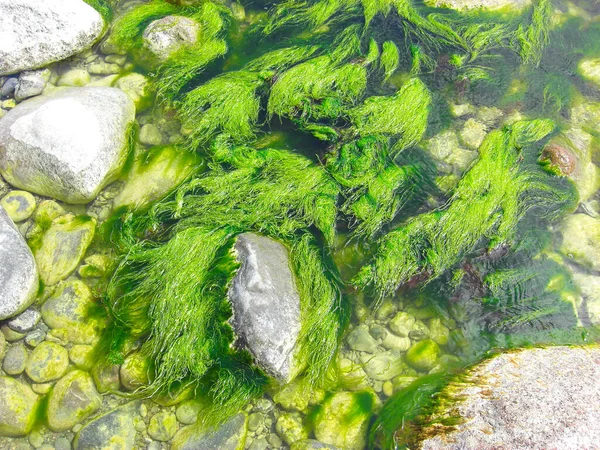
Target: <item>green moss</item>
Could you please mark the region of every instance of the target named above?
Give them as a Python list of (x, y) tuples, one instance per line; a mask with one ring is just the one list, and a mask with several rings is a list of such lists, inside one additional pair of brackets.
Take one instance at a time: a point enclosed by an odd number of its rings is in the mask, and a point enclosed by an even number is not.
[(106, 25), (110, 24), (113, 16), (113, 5), (111, 0), (85, 0), (85, 2), (98, 11), (104, 20)]

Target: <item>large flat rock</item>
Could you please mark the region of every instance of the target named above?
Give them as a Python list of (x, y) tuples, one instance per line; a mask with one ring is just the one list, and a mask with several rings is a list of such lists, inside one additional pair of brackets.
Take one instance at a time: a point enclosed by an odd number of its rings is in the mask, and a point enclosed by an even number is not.
[(0, 172), (9, 183), (23, 189), (70, 203), (81, 204), (93, 200), (100, 190), (117, 175), (126, 158), (127, 140), (127, 131), (135, 116), (135, 108), (132, 100), (122, 90), (106, 87), (64, 88), (49, 96), (36, 97), (20, 104), (0, 120)]
[(25, 70), (35, 69), (71, 56), (88, 48), (101, 36), (104, 28), (104, 21), (98, 12), (82, 0), (0, 0), (0, 75), (6, 75)]
[(0, 320), (15, 316), (23, 311), (34, 301), (39, 287), (37, 267), (33, 256), (27, 244), (2, 206), (0, 206)]
[[(441, 411), (433, 415), (430, 425), (425, 428), (425, 435), (433, 436), (422, 441), (421, 448), (426, 450), (453, 449), (572, 449), (597, 448), (600, 440), (600, 348), (596, 346), (584, 347), (560, 347), (528, 349), (501, 354), (477, 366), (468, 374), (464, 382), (451, 384), (440, 398), (449, 398), (450, 411)], [(439, 421), (449, 417), (459, 418), (463, 421), (450, 430), (439, 425)]]
[(300, 298), (290, 266), (288, 251), (282, 244), (266, 237), (251, 233), (244, 233), (238, 237), (235, 248), (241, 266), (232, 282), (228, 295), (232, 305), (233, 315), (231, 322), (240, 345), (246, 348), (254, 357), (256, 364), (266, 372), (281, 381), (288, 382), (295, 374), (295, 350), (300, 328)]

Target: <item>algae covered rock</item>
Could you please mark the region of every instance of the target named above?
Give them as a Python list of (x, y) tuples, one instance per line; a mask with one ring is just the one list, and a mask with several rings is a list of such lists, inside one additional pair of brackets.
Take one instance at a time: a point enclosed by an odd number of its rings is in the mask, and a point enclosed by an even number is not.
[(246, 442), (247, 426), (247, 416), (244, 414), (237, 414), (214, 431), (204, 431), (199, 427), (192, 425), (182, 428), (175, 436), (172, 441), (171, 446), (171, 450), (243, 450)]
[(36, 347), (32, 352), (27, 362), (26, 369), (27, 374), (35, 383), (43, 383), (61, 378), (65, 373), (68, 367), (69, 362), (68, 351), (57, 343), (45, 341)]
[(290, 450), (315, 450), (319, 449), (324, 450), (342, 450), (330, 444), (325, 444), (321, 442), (311, 439), (306, 440), (298, 441), (290, 446)]
[(338, 392), (326, 400), (321, 409), (316, 415), (314, 425), (314, 432), (317, 439), (326, 444), (330, 444), (348, 450), (361, 450), (365, 448), (367, 441), (367, 431), (371, 415), (378, 403), (376, 395), (368, 390), (361, 392)]
[(122, 91), (116, 88), (96, 87), (59, 89), (48, 96), (35, 97), (20, 104), (0, 120), (0, 172), (7, 182), (19, 188), (75, 204), (86, 203), (94, 199), (100, 190), (116, 177), (125, 161), (128, 143), (128, 133), (135, 116), (135, 107), (132, 100)]
[(34, 69), (64, 59), (90, 47), (100, 36), (104, 28), (104, 21), (98, 12), (82, 0), (0, 0), (0, 17), (2, 17), (2, 27), (0, 31), (0, 75), (15, 73), (23, 70)]
[(151, 364), (150, 360), (139, 352), (134, 352), (126, 357), (119, 370), (120, 383), (128, 390), (133, 391), (142, 386), (148, 384)]
[(238, 237), (235, 248), (241, 266), (232, 282), (228, 295), (233, 310), (232, 325), (236, 335), (254, 357), (257, 364), (269, 374), (282, 381), (291, 381), (297, 370), (294, 353), (300, 329), (300, 298), (291, 269), (287, 249), (277, 241), (252, 233), (244, 233)]
[(568, 258), (584, 266), (597, 271), (600, 270), (600, 219), (591, 217), (585, 214), (574, 214), (565, 219), (562, 226), (562, 242), (561, 253)]
[(374, 356), (369, 355), (361, 357), (361, 362), (363, 362), (365, 371), (369, 377), (375, 380), (384, 381), (389, 380), (400, 374), (404, 371), (405, 367), (402, 357), (402, 352), (397, 349), (393, 349), (379, 353)]
[[(600, 440), (600, 386), (597, 381), (600, 376), (600, 350), (597, 346), (587, 347), (562, 347), (526, 349), (502, 354), (476, 366), (458, 381), (447, 386), (439, 397), (450, 399), (439, 406), (426, 424), (423, 435), (428, 436), (419, 447), (426, 450), (445, 448), (475, 448), (479, 449), (510, 448), (544, 449), (553, 448), (594, 448)], [(454, 426), (446, 429), (441, 423), (452, 418)]]
[(121, 77), (115, 82), (114, 86), (120, 89), (127, 94), (134, 103), (138, 112), (143, 110), (150, 105), (150, 95), (151, 91), (150, 86), (150, 82), (148, 78), (141, 74), (133, 72), (135, 73), (130, 73)]
[(51, 227), (39, 238), (39, 244), (34, 251), (35, 258), (38, 266), (41, 280), (47, 285), (53, 285), (64, 279), (74, 271), (82, 259), (94, 236), (96, 224), (95, 219), (85, 216), (66, 215), (54, 220)]
[(591, 82), (600, 87), (600, 58), (585, 58), (580, 61), (578, 65), (578, 69), (581, 76), (585, 79)]
[(47, 417), (48, 426), (52, 430), (58, 432), (68, 430), (98, 410), (102, 404), (102, 398), (97, 391), (90, 375), (84, 371), (78, 370), (69, 373), (56, 383), (48, 398)]
[(47, 326), (54, 330), (59, 330), (64, 333), (67, 339), (74, 344), (93, 344), (97, 338), (99, 329), (102, 325), (102, 321), (94, 317), (95, 304), (92, 292), (86, 284), (79, 280), (63, 283), (44, 304), (41, 309), (42, 319)]
[(154, 21), (148, 25), (143, 34), (144, 45), (148, 50), (160, 60), (168, 59), (172, 54), (184, 47), (194, 45), (198, 39), (199, 27), (197, 22), (189, 18), (182, 16), (171, 15)]
[(405, 355), (406, 363), (413, 368), (417, 370), (426, 372), (435, 367), (436, 362), (440, 355), (440, 348), (432, 339), (427, 339), (418, 342), (412, 345)]
[(290, 445), (298, 441), (307, 439), (309, 435), (308, 427), (305, 426), (303, 422), (303, 417), (298, 413), (292, 412), (294, 413), (281, 413), (277, 419), (276, 428), (277, 433), (286, 444)]
[(4, 208), (6, 212), (14, 222), (20, 222), (29, 218), (33, 213), (36, 207), (36, 201), (32, 194), (28, 192), (15, 190), (10, 192), (0, 200), (0, 205)]
[(38, 396), (25, 384), (9, 377), (2, 376), (0, 379), (0, 436), (22, 436), (28, 434), (32, 429), (35, 419), (36, 410), (38, 406)]
[(187, 178), (195, 169), (201, 165), (202, 160), (194, 153), (188, 152), (173, 146), (156, 147), (143, 154), (138, 156), (132, 169), (128, 174), (124, 188), (114, 199), (114, 207), (127, 206), (136, 209), (146, 207), (151, 203), (165, 196)]
[(20, 313), (29, 307), (34, 300), (39, 288), (38, 271), (33, 255), (23, 238), (2, 206), (0, 206), (0, 319), (10, 318)]
[(154, 440), (165, 442), (170, 440), (175, 434), (177, 430), (177, 420), (174, 413), (167, 411), (161, 411), (151, 417), (148, 427), (148, 433)]
[(130, 450), (134, 449), (136, 431), (134, 421), (139, 402), (134, 401), (117, 408), (87, 423), (77, 434), (73, 442), (73, 448), (76, 450), (86, 450), (90, 449), (99, 450)]

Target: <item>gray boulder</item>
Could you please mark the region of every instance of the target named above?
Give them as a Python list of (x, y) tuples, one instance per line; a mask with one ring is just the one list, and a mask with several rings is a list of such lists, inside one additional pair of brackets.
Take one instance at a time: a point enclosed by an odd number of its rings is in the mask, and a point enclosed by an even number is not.
[(26, 310), (34, 300), (39, 287), (37, 267), (31, 251), (23, 238), (2, 206), (0, 206), (0, 319), (6, 319), (14, 316)]
[(300, 319), (300, 298), (290, 266), (288, 251), (282, 244), (271, 239), (251, 233), (244, 233), (238, 237), (235, 248), (241, 266), (233, 280), (228, 295), (233, 311), (231, 322), (238, 339), (238, 344), (246, 348), (254, 357), (255, 361), (264, 371), (283, 382), (289, 382), (295, 375), (297, 370), (294, 355), (297, 341), (301, 326)]
[(0, 75), (12, 74), (21, 71), (39, 68), (53, 62), (59, 61), (90, 47), (102, 34), (104, 27), (104, 21), (98, 12), (82, 0), (0, 0), (0, 16), (2, 23), (0, 30)]
[[(434, 415), (422, 435), (429, 437), (420, 443), (423, 450), (456, 449), (538, 449), (559, 448), (563, 449), (596, 448), (600, 438), (600, 383), (600, 347), (586, 347), (569, 347), (537, 348), (505, 353), (481, 364), (468, 373), (466, 379), (448, 386), (439, 398), (446, 398), (446, 394), (455, 401), (444, 402), (452, 411), (442, 410)], [(448, 429), (442, 424), (446, 419), (460, 419), (458, 424)]]
[(192, 19), (182, 16), (171, 15), (154, 21), (150, 23), (144, 32), (143, 37), (145, 47), (160, 60), (164, 60), (170, 57), (173, 53), (186, 46), (191, 46), (197, 42), (199, 31), (199, 24)]
[(135, 108), (131, 99), (120, 89), (105, 87), (63, 88), (49, 96), (36, 97), (20, 104), (0, 120), (0, 172), (9, 183), (26, 190), (75, 204), (87, 203), (95, 198), (98, 192), (117, 175), (125, 160), (127, 143), (127, 131), (135, 116)]

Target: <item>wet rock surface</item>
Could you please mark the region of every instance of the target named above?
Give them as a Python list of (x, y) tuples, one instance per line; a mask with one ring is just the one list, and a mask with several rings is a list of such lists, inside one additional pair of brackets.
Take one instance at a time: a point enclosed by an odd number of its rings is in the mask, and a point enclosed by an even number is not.
[(77, 433), (73, 442), (73, 448), (76, 450), (86, 450), (90, 449), (99, 450), (130, 450), (134, 448), (136, 431), (134, 421), (136, 410), (139, 406), (139, 402), (135, 401), (114, 409), (108, 413), (96, 418), (84, 425), (82, 429)]
[(237, 450), (243, 447), (246, 439), (247, 423), (247, 417), (243, 414), (238, 414), (221, 426), (214, 432), (204, 432), (192, 425), (181, 429), (175, 436), (172, 442), (172, 450)]
[(0, 379), (0, 434), (4, 436), (20, 436), (25, 435), (32, 429), (35, 419), (35, 414), (38, 403), (39, 397), (25, 384), (12, 378), (2, 376)]
[(68, 57), (90, 47), (100, 37), (105, 25), (99, 13), (82, 0), (0, 0), (0, 15), (3, 25), (0, 31), (0, 75), (11, 74), (19, 71), (37, 68)]
[(241, 266), (232, 283), (228, 296), (231, 302), (234, 314), (231, 322), (241, 344), (252, 353), (258, 365), (264, 370), (282, 381), (289, 381), (294, 375), (295, 366), (294, 353), (297, 338), (300, 331), (300, 299), (290, 267), (288, 251), (281, 243), (256, 234), (246, 233), (239, 236), (235, 247)]
[(433, 416), (432, 421), (450, 417), (457, 417), (464, 420), (449, 431), (444, 431), (443, 426), (433, 424), (426, 428), (426, 434), (435, 434), (421, 443), (422, 449), (459, 449), (468, 448), (489, 449), (502, 447), (538, 449), (557, 448), (593, 448), (600, 439), (599, 412), (597, 406), (600, 402), (600, 387), (597, 382), (600, 372), (600, 349), (593, 347), (560, 347), (520, 350), (499, 355), (475, 367), (468, 375), (469, 381), (448, 387), (446, 392), (458, 402), (452, 406), (452, 411), (443, 411)]
[(127, 143), (127, 130), (134, 118), (135, 108), (130, 98), (118, 88), (86, 87), (61, 89), (49, 96), (38, 97), (21, 103), (0, 120), (0, 171), (6, 180), (14, 186), (71, 203), (88, 203), (115, 176), (124, 163)]
[(143, 37), (146, 48), (159, 59), (164, 60), (168, 58), (175, 52), (183, 47), (192, 45), (197, 41), (199, 32), (199, 25), (193, 20), (187, 17), (171, 15), (150, 23), (144, 32)]
[(0, 320), (15, 316), (26, 309), (34, 300), (38, 290), (38, 273), (36, 264), (30, 249), (12, 221), (2, 206), (0, 206)]

